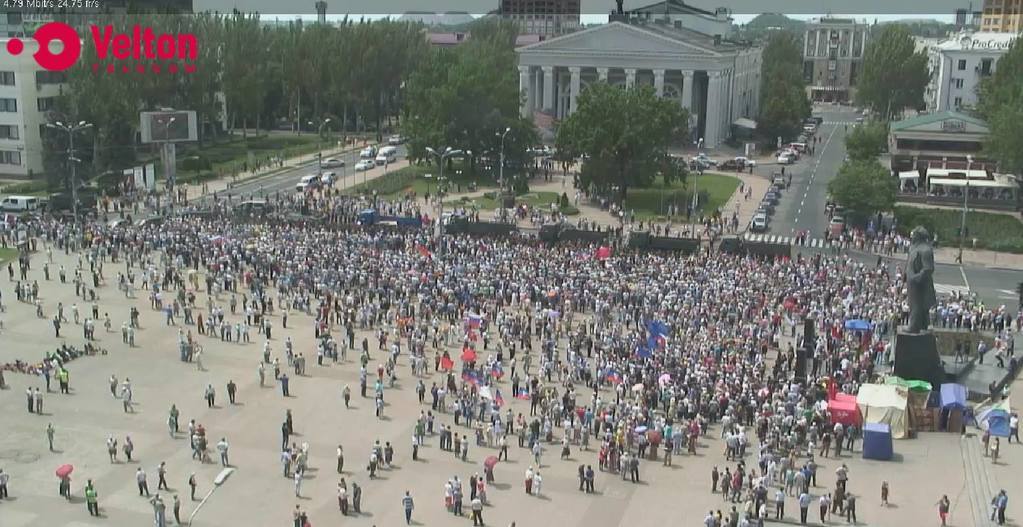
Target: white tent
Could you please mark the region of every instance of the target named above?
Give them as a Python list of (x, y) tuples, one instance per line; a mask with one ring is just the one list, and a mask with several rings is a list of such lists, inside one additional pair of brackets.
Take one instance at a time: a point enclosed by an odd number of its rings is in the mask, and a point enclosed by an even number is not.
[(857, 395), (857, 404), (860, 410), (864, 423), (884, 423), (890, 426), (892, 437), (896, 439), (902, 439), (907, 437), (910, 428), (908, 414), (908, 392), (906, 388), (894, 385), (865, 384), (861, 386)]

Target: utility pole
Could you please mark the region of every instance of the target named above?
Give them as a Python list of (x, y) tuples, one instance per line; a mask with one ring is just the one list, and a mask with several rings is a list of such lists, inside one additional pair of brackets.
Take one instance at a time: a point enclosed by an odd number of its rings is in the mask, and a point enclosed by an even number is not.
[(79, 211), (78, 188), (76, 163), (82, 161), (75, 157), (74, 140), (74, 133), (80, 131), (90, 128), (94, 125), (81, 120), (77, 125), (67, 124), (58, 121), (54, 123), (46, 123), (46, 126), (54, 129), (63, 131), (68, 134), (68, 148), (67, 150), (68, 160), (71, 176), (71, 187), (72, 207), (75, 225), (79, 223)]

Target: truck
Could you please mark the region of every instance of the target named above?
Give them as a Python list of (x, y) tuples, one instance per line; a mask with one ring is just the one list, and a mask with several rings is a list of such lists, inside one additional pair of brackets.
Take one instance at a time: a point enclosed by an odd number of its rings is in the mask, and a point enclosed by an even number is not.
[(382, 215), (375, 209), (365, 209), (358, 214), (357, 219), (358, 224), (364, 226), (372, 226), (374, 225), (418, 228), (422, 226), (423, 222), (421, 217), (415, 216), (404, 216)]

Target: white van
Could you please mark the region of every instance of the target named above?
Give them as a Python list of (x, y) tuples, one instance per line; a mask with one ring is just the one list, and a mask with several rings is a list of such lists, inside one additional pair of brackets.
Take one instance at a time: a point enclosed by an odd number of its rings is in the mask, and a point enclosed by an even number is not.
[(377, 166), (394, 163), (397, 157), (397, 148), (393, 146), (385, 146), (379, 150), (379, 152), (375, 159), (375, 162)]
[(14, 212), (24, 212), (37, 210), (39, 206), (39, 200), (37, 197), (29, 196), (9, 196), (4, 198), (0, 204), (0, 210)]
[(368, 146), (360, 151), (360, 159), (368, 159), (372, 160), (377, 154), (377, 149), (373, 146)]

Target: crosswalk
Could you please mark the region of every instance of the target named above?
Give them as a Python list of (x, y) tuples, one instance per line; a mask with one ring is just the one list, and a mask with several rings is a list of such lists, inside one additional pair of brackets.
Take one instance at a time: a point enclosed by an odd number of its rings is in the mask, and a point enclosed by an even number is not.
[(934, 285), (936, 295), (955, 295), (953, 294), (966, 295), (970, 293), (970, 287), (963, 285), (955, 285), (936, 283)]
[[(778, 235), (772, 234), (767, 234), (747, 233), (744, 238), (747, 242), (756, 243), (761, 243), (787, 245), (797, 245), (797, 238), (793, 236)], [(822, 238), (807, 238), (804, 244), (800, 245), (802, 247), (823, 249), (824, 248), (830, 247), (830, 242)]]
[(823, 124), (838, 125), (851, 125), (858, 124), (858, 122), (856, 121), (829, 121), (825, 120), (827, 121), (823, 121)]

